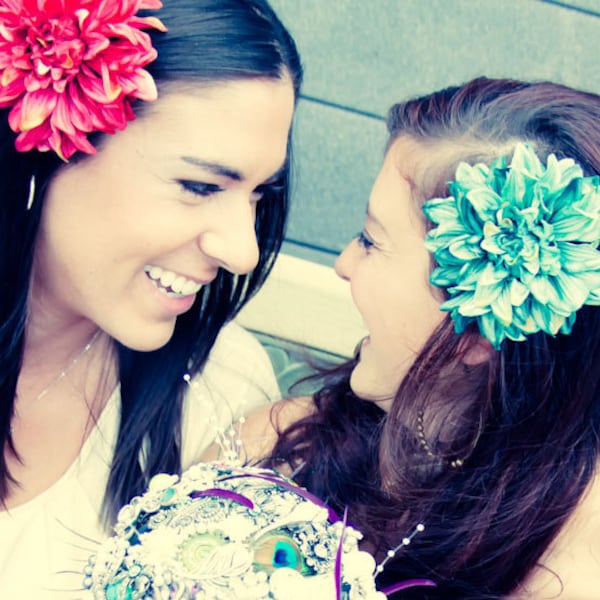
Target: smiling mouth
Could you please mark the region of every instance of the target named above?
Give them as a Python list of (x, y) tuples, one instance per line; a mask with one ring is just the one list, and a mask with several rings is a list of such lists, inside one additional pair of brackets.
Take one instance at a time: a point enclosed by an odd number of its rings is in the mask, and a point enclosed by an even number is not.
[(155, 286), (169, 297), (176, 298), (180, 298), (196, 294), (202, 289), (202, 284), (171, 271), (167, 270), (155, 265), (146, 265), (144, 268), (145, 273)]

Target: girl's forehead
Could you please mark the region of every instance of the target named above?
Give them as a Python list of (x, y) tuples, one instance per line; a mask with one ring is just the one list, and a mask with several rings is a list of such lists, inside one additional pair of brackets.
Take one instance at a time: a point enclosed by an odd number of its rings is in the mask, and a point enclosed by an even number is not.
[(448, 182), (453, 179), (455, 166), (468, 152), (464, 145), (450, 138), (428, 139), (420, 139), (407, 134), (401, 134), (392, 141), (388, 148), (388, 153), (398, 171), (411, 185), (414, 197), (421, 203), (434, 197), (446, 194)]

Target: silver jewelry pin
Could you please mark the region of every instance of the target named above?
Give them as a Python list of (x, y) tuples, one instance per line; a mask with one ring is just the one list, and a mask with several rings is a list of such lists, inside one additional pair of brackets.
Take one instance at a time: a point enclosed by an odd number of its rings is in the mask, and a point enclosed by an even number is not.
[(29, 191), (27, 203), (27, 211), (31, 210), (34, 201), (36, 184), (35, 183), (35, 175), (32, 175), (30, 179), (29, 186)]

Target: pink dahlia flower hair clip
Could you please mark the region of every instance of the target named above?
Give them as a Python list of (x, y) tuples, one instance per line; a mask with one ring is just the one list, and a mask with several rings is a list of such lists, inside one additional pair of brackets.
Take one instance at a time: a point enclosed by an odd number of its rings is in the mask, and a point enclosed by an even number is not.
[(135, 15), (142, 9), (159, 9), (163, 4), (158, 0), (0, 0), (0, 108), (12, 107), (8, 117), (10, 127), (17, 135), (15, 146), (18, 151), (54, 151), (65, 161), (77, 151), (92, 154), (96, 152), (87, 135), (97, 131), (112, 133), (125, 128), (127, 122), (135, 118), (131, 103), (136, 99), (153, 102), (158, 95), (152, 76), (143, 68), (156, 59), (157, 54), (145, 29), (167, 30), (162, 22), (154, 16), (140, 17)]

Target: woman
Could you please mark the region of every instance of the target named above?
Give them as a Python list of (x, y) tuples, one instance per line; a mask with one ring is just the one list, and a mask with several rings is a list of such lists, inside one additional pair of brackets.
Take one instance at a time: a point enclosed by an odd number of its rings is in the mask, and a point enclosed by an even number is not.
[[(337, 274), (350, 282), (353, 297), (370, 333), (359, 346), (355, 359), (327, 376), (323, 387), (313, 398), (281, 403), (247, 419), (243, 431), (249, 457), (271, 456), (267, 464), (280, 465), (300, 483), (339, 511), (348, 506), (348, 519), (365, 534), (365, 544), (385, 563), (380, 586), (414, 577), (429, 577), (438, 587), (407, 591), (400, 597), (473, 599), (524, 598), (595, 598), (600, 580), (600, 484), (595, 476), (600, 452), (600, 251), (600, 96), (553, 84), (481, 79), (393, 106), (389, 114), (390, 139), (385, 160), (370, 197), (365, 228), (336, 261)], [(402, 538), (419, 522), (425, 528), (402, 553)], [(270, 421), (279, 435), (274, 443)]]
[(287, 208), (291, 119), (301, 80), (301, 64), (293, 41), (265, 0), (178, 0), (155, 12), (136, 14), (138, 9), (160, 9), (157, 0), (120, 2), (82, 0), (69, 3), (5, 3), (0, 10), (2, 29), (0, 51), (2, 124), (0, 270), (5, 286), (1, 303), (0, 434), (4, 450), (0, 468), (0, 597), (30, 598), (57, 597), (57, 591), (81, 589), (80, 560), (86, 560), (92, 540), (100, 538), (122, 504), (144, 489), (149, 478), (158, 471), (175, 472), (194, 461), (213, 438), (215, 429), (276, 393), (276, 384), (265, 354), (255, 340), (235, 326), (227, 325), (209, 357), (219, 332), (261, 285), (281, 244)]

